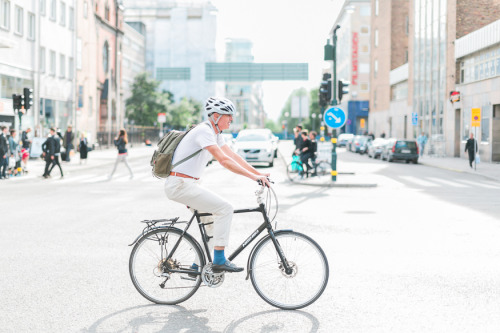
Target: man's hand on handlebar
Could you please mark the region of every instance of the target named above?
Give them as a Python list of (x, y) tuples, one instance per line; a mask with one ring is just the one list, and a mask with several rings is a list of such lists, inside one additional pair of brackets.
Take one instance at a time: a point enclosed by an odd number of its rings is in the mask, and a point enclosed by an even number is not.
[(255, 179), (258, 183), (258, 184), (262, 186), (271, 187), (271, 182), (267, 176), (263, 176), (263, 175), (261, 176), (256, 176), (256, 179)]

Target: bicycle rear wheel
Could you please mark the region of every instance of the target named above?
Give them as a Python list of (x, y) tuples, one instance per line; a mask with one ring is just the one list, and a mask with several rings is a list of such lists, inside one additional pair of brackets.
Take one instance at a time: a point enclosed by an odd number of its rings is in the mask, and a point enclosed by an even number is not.
[(316, 172), (318, 176), (322, 176), (329, 175), (331, 172), (331, 165), (325, 161), (322, 161), (318, 163), (316, 167)]
[(275, 236), (292, 270), (291, 274), (287, 274), (270, 236), (265, 238), (257, 244), (250, 258), (250, 277), (255, 290), (264, 301), (278, 308), (290, 310), (303, 308), (311, 304), (319, 298), (326, 287), (329, 276), (329, 268), (326, 256), (318, 244), (309, 237), (303, 234), (291, 231), (277, 231)]
[[(129, 271), (133, 284), (140, 294), (152, 302), (160, 304), (177, 304), (190, 298), (197, 290), (201, 283), (201, 275), (192, 274), (191, 277), (188, 273), (195, 271), (193, 264), (197, 265), (199, 272), (205, 264), (205, 259), (198, 243), (187, 233), (183, 236), (177, 248), (170, 259), (166, 259), (182, 234), (182, 230), (171, 228), (161, 228), (147, 233), (139, 239), (132, 250), (129, 262)], [(186, 273), (170, 272), (170, 270), (185, 270)]]

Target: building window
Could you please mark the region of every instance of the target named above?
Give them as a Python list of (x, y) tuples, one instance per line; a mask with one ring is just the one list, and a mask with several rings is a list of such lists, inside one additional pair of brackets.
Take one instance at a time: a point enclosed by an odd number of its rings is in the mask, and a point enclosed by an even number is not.
[(105, 6), (105, 19), (108, 21), (110, 21), (110, 11), (109, 6), (107, 3)]
[(66, 74), (66, 60), (64, 55), (60, 54), (60, 76), (61, 78), (65, 78)]
[(408, 37), (409, 33), (409, 16), (406, 16), (405, 19), (405, 33)]
[(10, 1), (8, 0), (1, 0), (0, 27), (4, 28), (5, 29), (10, 30)]
[(77, 56), (76, 63), (76, 68), (79, 70), (83, 69), (82, 68), (82, 39), (80, 38), (77, 39), (77, 43), (76, 58)]
[(56, 70), (56, 55), (55, 51), (50, 50), (50, 75), (55, 76)]
[(103, 69), (105, 73), (107, 73), (109, 68), (109, 45), (107, 41), (104, 43), (103, 50)]
[(28, 38), (31, 40), (35, 40), (35, 32), (36, 28), (35, 15), (32, 13), (28, 13)]
[(377, 47), (378, 47), (378, 29), (376, 29), (374, 35), (374, 46)]
[(15, 6), (15, 33), (22, 36), (23, 34), (23, 17), (24, 13), (23, 8), (19, 7), (20, 6)]
[(377, 78), (378, 68), (378, 60), (374, 60), (374, 78)]
[(74, 59), (71, 57), (69, 57), (68, 60), (68, 77), (69, 79), (73, 79), (74, 77)]
[(56, 1), (58, 0), (51, 0), (50, 11), (50, 18), (52, 21), (56, 21), (56, 9), (57, 4)]
[(405, 49), (405, 54), (404, 59), (405, 63), (408, 63), (408, 58), (409, 54), (408, 52), (408, 48)]
[(61, 1), (60, 4), (60, 25), (65, 26), (66, 24), (66, 5), (65, 3)]
[(40, 8), (40, 15), (45, 16), (46, 14), (46, 0), (40, 0), (40, 4), (39, 2)]
[(379, 0), (375, 0), (375, 16), (378, 16), (379, 14)]
[(68, 16), (69, 24), (69, 28), (70, 30), (74, 30), (74, 9), (73, 7), (69, 7), (69, 14), (68, 12), (69, 18)]
[(40, 73), (45, 73), (46, 69), (46, 64), (45, 49), (44, 47), (40, 47), (39, 67)]
[(87, 18), (88, 16), (88, 2), (86, 1), (84, 1), (83, 6), (83, 14), (84, 18)]
[(360, 90), (363, 92), (368, 92), (369, 90), (369, 84), (365, 82), (366, 83), (361, 82), (363, 83), (360, 83)]

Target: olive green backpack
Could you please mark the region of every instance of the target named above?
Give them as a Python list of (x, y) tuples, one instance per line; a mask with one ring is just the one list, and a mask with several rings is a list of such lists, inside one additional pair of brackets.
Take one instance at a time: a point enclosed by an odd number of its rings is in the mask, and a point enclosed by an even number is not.
[(199, 150), (183, 159), (175, 164), (172, 164), (173, 157), (175, 150), (181, 141), (187, 133), (197, 126), (193, 126), (187, 131), (181, 131), (173, 130), (168, 133), (159, 141), (157, 151), (156, 149), (153, 155), (150, 164), (152, 167), (152, 172), (155, 177), (160, 178), (167, 178), (170, 174), (171, 170), (176, 166), (190, 159), (200, 153), (202, 149)]

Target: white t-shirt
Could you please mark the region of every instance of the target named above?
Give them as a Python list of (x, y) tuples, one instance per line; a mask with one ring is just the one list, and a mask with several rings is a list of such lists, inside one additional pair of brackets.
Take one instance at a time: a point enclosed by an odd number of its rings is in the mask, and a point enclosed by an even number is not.
[(177, 147), (174, 154), (172, 164), (174, 164), (197, 151), (203, 149), (199, 154), (173, 168), (172, 171), (177, 172), (197, 178), (200, 178), (207, 164), (212, 158), (212, 156), (205, 148), (209, 146), (216, 145), (222, 147), (225, 143), (224, 139), (219, 135), (215, 133), (209, 121), (206, 121), (190, 131), (181, 141)]

